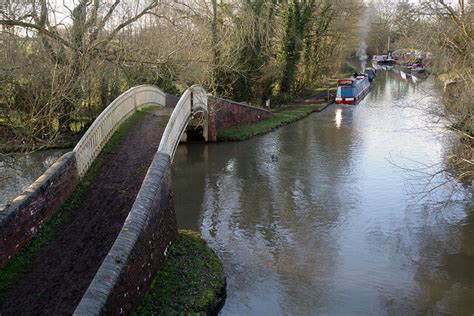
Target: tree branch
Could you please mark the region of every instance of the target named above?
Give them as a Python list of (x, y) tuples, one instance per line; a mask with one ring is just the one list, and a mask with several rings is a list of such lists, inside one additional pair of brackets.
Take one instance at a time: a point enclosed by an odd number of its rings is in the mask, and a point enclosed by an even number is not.
[(26, 22), (7, 19), (5, 20), (0, 20), (0, 25), (13, 26), (18, 26), (20, 27), (33, 29), (57, 41), (67, 47), (72, 49), (76, 48), (69, 42), (63, 38), (61, 37), (55, 32), (50, 31), (45, 28), (35, 24)]
[(140, 13), (118, 25), (110, 34), (107, 38), (106, 42), (110, 42), (120, 30), (133, 23), (139, 19), (143, 16), (151, 12), (149, 12), (149, 11), (154, 8), (158, 5), (158, 0), (153, 0), (147, 7), (143, 9)]

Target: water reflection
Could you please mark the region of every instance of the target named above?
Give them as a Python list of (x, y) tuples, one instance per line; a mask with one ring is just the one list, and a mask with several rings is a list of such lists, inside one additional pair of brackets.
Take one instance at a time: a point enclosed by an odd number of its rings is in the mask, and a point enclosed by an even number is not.
[[(474, 264), (473, 220), (469, 193), (458, 184), (450, 182), (421, 201), (412, 195), (415, 184), (424, 185), (424, 178), (416, 178), (414, 183), (407, 182), (421, 162), (431, 171), (443, 162), (451, 137), (448, 133), (435, 136), (432, 129), (434, 125), (423, 107), (432, 107), (437, 98), (433, 83), (428, 80), (415, 85), (402, 81), (399, 74), (391, 71), (379, 71), (379, 77), (370, 94), (356, 106), (333, 106), (306, 119), (246, 142), (179, 146), (174, 164), (173, 187), (179, 226), (199, 230), (222, 260), (228, 279), (228, 297), (221, 314), (377, 314), (450, 313), (471, 314), (474, 310), (472, 303), (474, 276), (470, 269)], [(459, 193), (448, 202), (452, 189)]]
[(18, 154), (11, 157), (1, 157), (0, 162), (0, 210), (4, 208), (6, 203), (15, 198), (20, 193), (23, 191), (32, 183), (67, 150), (45, 150), (32, 153), (33, 154)]
[(341, 127), (342, 119), (342, 109), (336, 109), (335, 113), (335, 117), (334, 119), (336, 127), (336, 128), (340, 128)]

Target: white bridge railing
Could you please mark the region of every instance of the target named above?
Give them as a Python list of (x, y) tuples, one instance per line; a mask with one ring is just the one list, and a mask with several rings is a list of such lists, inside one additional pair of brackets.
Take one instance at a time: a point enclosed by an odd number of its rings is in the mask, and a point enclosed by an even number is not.
[[(131, 296), (137, 298), (142, 297), (143, 292), (149, 285), (149, 278), (151, 274), (141, 279), (126, 274), (127, 268), (140, 267), (142, 272), (152, 271), (160, 266), (160, 261), (152, 255), (161, 251), (166, 256), (167, 245), (171, 244), (172, 237), (177, 228), (168, 225), (176, 222), (170, 218), (175, 216), (174, 211), (169, 211), (172, 209), (171, 188), (167, 178), (173, 156), (187, 125), (196, 113), (201, 112), (207, 115), (208, 111), (206, 90), (195, 85), (186, 90), (179, 100), (169, 120), (161, 139), (157, 153), (152, 161), (135, 201), (129, 213), (122, 229), (75, 310), (73, 315), (87, 315), (118, 314), (117, 310), (126, 314), (130, 311), (130, 298), (124, 299), (121, 306), (111, 306), (107, 308), (109, 298), (121, 296), (133, 292)], [(136, 255), (142, 250), (150, 251), (151, 255), (140, 258)], [(131, 278), (129, 283), (120, 284), (121, 278)], [(150, 246), (157, 238), (167, 244), (157, 242), (156, 245)], [(151, 237), (152, 230), (157, 233), (158, 237)], [(135, 253), (137, 249), (141, 250)]]
[(207, 92), (201, 87), (197, 85), (193, 85), (185, 91), (179, 100), (171, 116), (163, 134), (158, 150), (158, 152), (162, 152), (167, 154), (173, 159), (176, 149), (185, 130), (189, 122), (197, 112), (203, 112), (207, 115), (208, 113)]
[(137, 109), (148, 104), (159, 104), (165, 106), (166, 102), (166, 95), (163, 91), (156, 87), (151, 85), (140, 85), (132, 88), (123, 93), (110, 104), (96, 119), (77, 144), (74, 149), (79, 177), (82, 178), (92, 163), (99, 154), (104, 146), (119, 126), (125, 120)]

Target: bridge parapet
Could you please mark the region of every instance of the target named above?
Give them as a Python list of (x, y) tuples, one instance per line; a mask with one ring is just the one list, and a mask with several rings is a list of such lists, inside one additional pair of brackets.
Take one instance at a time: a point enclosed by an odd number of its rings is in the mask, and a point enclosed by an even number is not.
[(159, 269), (166, 255), (167, 249), (177, 234), (177, 226), (171, 191), (171, 163), (177, 147), (188, 123), (196, 113), (203, 112), (207, 115), (207, 93), (202, 87), (195, 85), (186, 90), (177, 103), (166, 127), (156, 154), (149, 168), (136, 199), (119, 235), (107, 255), (75, 310), (74, 315), (128, 314), (134, 310), (147, 291), (155, 274)]
[(157, 87), (150, 85), (141, 85), (132, 88), (123, 93), (110, 104), (96, 119), (75, 147), (73, 151), (75, 153), (78, 173), (80, 178), (84, 176), (90, 166), (101, 151), (104, 146), (122, 122), (126, 120), (135, 110), (148, 104), (159, 104), (165, 106), (167, 98), (165, 93)]
[(58, 208), (68, 197), (83, 177), (94, 160), (118, 127), (137, 109), (149, 104), (172, 105), (174, 100), (157, 87), (150, 85), (141, 85), (127, 90), (111, 103), (97, 118), (78, 143), (72, 152), (67, 153), (52, 166), (9, 205), (4, 210), (0, 210), (0, 244), (6, 244), (0, 250), (0, 267), (4, 266), (9, 259), (31, 239), (47, 219), (51, 217)]
[(185, 129), (189, 122), (196, 113), (203, 112), (207, 115), (208, 111), (208, 99), (207, 92), (201, 87), (197, 85), (193, 85), (185, 91), (176, 106), (165, 129), (158, 151), (169, 155), (173, 159), (177, 147)]

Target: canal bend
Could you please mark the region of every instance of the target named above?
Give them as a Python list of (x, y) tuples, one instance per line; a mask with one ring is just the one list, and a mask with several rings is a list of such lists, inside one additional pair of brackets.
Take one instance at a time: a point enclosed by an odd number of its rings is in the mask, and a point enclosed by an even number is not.
[[(228, 297), (221, 314), (329, 314), (398, 314), (431, 313), (470, 314), (474, 313), (474, 220), (471, 192), (442, 172), (427, 184), (429, 176), (444, 166), (454, 139), (437, 117), (429, 114), (440, 107), (440, 89), (433, 78), (415, 83), (405, 80), (395, 71), (380, 70), (376, 82), (368, 96), (357, 106), (330, 106), (323, 112), (246, 142), (180, 146), (176, 154), (172, 181), (179, 227), (199, 230), (222, 260), (228, 279)], [(430, 189), (447, 180), (445, 184), (434, 190)]]

